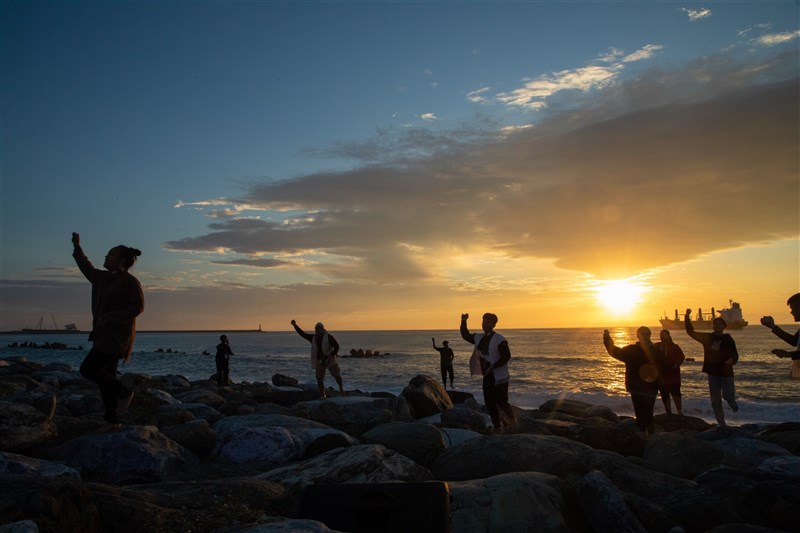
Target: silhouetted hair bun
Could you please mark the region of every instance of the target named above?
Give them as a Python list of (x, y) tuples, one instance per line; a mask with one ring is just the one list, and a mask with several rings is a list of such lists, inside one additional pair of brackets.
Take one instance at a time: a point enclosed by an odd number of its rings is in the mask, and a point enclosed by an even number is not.
[(118, 245), (117, 248), (119, 250), (121, 258), (123, 259), (124, 265), (126, 269), (131, 267), (135, 262), (137, 257), (141, 256), (143, 254), (140, 250), (123, 245)]

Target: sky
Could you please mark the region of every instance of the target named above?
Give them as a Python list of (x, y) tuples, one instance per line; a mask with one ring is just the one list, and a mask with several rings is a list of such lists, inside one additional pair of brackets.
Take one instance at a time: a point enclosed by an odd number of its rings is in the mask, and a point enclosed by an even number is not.
[(308, 329), (321, 320), (330, 330), (457, 329), (463, 312), (476, 330), (483, 312), (495, 312), (502, 328), (651, 326), (676, 309), (722, 308), (737, 300), (751, 324), (767, 313), (783, 324), (792, 323), (785, 301), (800, 289), (800, 6), (792, 1), (712, 2), (1, 2), (0, 48), (2, 123), (0, 134), (0, 331), (75, 323), (79, 329), (91, 329), (90, 287), (72, 261), (71, 232), (78, 232), (87, 255), (100, 269), (107, 249), (122, 243), (144, 252), (131, 271), (143, 285), (146, 304), (138, 329), (290, 329), (291, 318)]

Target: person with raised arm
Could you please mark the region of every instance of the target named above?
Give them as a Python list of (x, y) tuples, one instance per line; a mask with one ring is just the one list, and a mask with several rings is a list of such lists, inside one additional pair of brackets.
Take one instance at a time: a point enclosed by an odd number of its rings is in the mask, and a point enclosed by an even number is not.
[(739, 356), (735, 342), (730, 334), (724, 333), (727, 323), (722, 317), (713, 318), (712, 325), (713, 331), (709, 333), (695, 331), (691, 319), (691, 309), (686, 309), (684, 320), (686, 333), (691, 337), (703, 345), (703, 362), (702, 371), (708, 375), (709, 392), (711, 403), (719, 428), (725, 429), (726, 425), (722, 402), (723, 398), (731, 408), (733, 412), (737, 412), (739, 408), (735, 398), (735, 389), (733, 365), (737, 364)]
[[(760, 319), (761, 324), (771, 329), (772, 333), (795, 348), (794, 350), (776, 349), (771, 350), (771, 353), (782, 358), (791, 358), (793, 361), (792, 369), (789, 376), (795, 379), (800, 379), (800, 329), (792, 335), (776, 325), (772, 316), (765, 316)], [(800, 293), (796, 293), (790, 297), (787, 301), (791, 314), (795, 322), (800, 322)]]
[(144, 297), (140, 283), (129, 271), (142, 251), (121, 244), (112, 248), (106, 254), (103, 266), (105, 270), (95, 268), (82, 250), (79, 233), (72, 233), (73, 257), (81, 272), (91, 284), (92, 330), (88, 339), (94, 344), (80, 366), (80, 373), (86, 378), (98, 384), (105, 409), (103, 417), (107, 422), (116, 425), (120, 423), (119, 417), (129, 406), (134, 393), (120, 382), (116, 377), (119, 360), (127, 364), (132, 352), (136, 331), (136, 319), (144, 310)]
[(454, 354), (453, 350), (449, 346), (449, 341), (446, 340), (442, 342), (442, 347), (436, 347), (435, 338), (432, 339), (433, 348), (439, 352), (440, 356), (440, 366), (442, 379), (445, 389), (447, 385), (447, 376), (449, 375), (451, 389), (453, 388), (454, 372), (453, 366)]
[(493, 424), (493, 433), (503, 433), (503, 428), (500, 416), (500, 409), (505, 413), (509, 421), (509, 427), (516, 428), (517, 422), (513, 408), (508, 400), (508, 390), (510, 378), (508, 366), (511, 356), (509, 345), (506, 338), (493, 330), (498, 321), (497, 315), (490, 313), (485, 313), (482, 318), (482, 333), (471, 333), (467, 326), (468, 314), (462, 314), (460, 329), (462, 338), (475, 346), (470, 363), (472, 375), (481, 375), (483, 381), (482, 386), (485, 404)]
[(315, 326), (315, 330), (314, 334), (307, 333), (301, 329), (293, 318), (291, 324), (297, 333), (311, 343), (311, 365), (315, 370), (320, 399), (326, 399), (326, 394), (324, 384), (324, 377), (327, 369), (337, 382), (341, 394), (346, 395), (338, 362), (340, 346), (334, 337), (328, 333), (323, 324), (319, 321)]

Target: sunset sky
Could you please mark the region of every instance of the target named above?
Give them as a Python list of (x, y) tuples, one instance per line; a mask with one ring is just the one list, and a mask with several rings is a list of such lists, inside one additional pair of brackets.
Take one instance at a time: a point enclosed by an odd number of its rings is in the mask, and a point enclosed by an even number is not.
[(461, 313), (495, 312), (501, 318), (497, 328), (656, 325), (664, 312), (739, 302), (752, 325), (765, 313), (790, 324), (785, 299), (800, 289), (800, 6), (792, 1), (741, 2), (2, 2), (2, 84), (0, 276), (0, 331), (56, 322), (90, 329), (90, 287), (72, 261), (71, 231), (80, 232), (86, 253), (99, 268), (109, 247), (124, 243), (144, 251), (132, 271), (142, 283), (147, 305), (139, 329), (288, 329), (291, 318), (310, 327), (319, 319), (331, 330), (457, 328)]

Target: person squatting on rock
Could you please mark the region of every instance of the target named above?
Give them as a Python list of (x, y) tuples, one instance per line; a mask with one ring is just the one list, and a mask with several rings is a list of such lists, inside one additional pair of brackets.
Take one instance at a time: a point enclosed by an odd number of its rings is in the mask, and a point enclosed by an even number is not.
[(651, 341), (651, 330), (643, 325), (636, 331), (638, 342), (621, 348), (615, 345), (608, 330), (604, 330), (603, 335), (604, 345), (609, 355), (616, 359), (625, 363), (625, 382), (626, 390), (630, 393), (635, 415), (635, 423), (640, 432), (646, 435), (652, 435), (655, 430), (653, 411), (660, 385), (660, 369), (664, 367), (661, 351)]
[(315, 370), (317, 383), (319, 390), (320, 399), (325, 399), (326, 395), (324, 383), (324, 376), (327, 369), (336, 381), (342, 394), (347, 394), (344, 390), (340, 369), (338, 362), (339, 358), (339, 345), (335, 338), (329, 334), (322, 323), (318, 322), (315, 326), (315, 333), (311, 334), (307, 333), (301, 329), (293, 318), (291, 324), (297, 333), (311, 343), (311, 365)]
[(234, 355), (230, 347), (227, 336), (223, 334), (219, 337), (221, 342), (216, 346), (216, 354), (215, 358), (217, 375), (217, 381), (218, 387), (228, 386), (229, 382), (229, 357)]
[(442, 348), (436, 347), (435, 338), (432, 339), (433, 348), (439, 352), (440, 356), (440, 362), (441, 374), (444, 387), (446, 388), (447, 384), (447, 376), (449, 375), (451, 389), (453, 388), (454, 372), (453, 366), (454, 354), (453, 350), (449, 346), (449, 342), (446, 340), (442, 342)]
[(661, 370), (661, 378), (659, 391), (667, 414), (672, 414), (670, 398), (674, 401), (675, 407), (678, 415), (682, 416), (681, 375), (680, 365), (685, 361), (685, 356), (680, 346), (674, 343), (669, 330), (663, 329), (660, 333), (660, 342), (655, 344), (656, 348), (660, 351), (663, 359), (664, 366)]
[(136, 330), (136, 319), (144, 310), (144, 297), (139, 281), (128, 271), (141, 254), (140, 250), (123, 245), (111, 248), (106, 255), (103, 266), (105, 270), (95, 269), (80, 246), (80, 235), (72, 232), (73, 256), (81, 272), (91, 284), (92, 330), (88, 339), (94, 343), (80, 367), (81, 375), (98, 384), (105, 409), (104, 419), (111, 424), (120, 424), (119, 416), (129, 407), (133, 392), (122, 384), (116, 377), (119, 359), (127, 364), (132, 352)]
[[(776, 325), (772, 316), (765, 316), (760, 319), (761, 324), (771, 329), (774, 334), (795, 348), (796, 349), (791, 351), (780, 349), (775, 349), (770, 352), (777, 356), (796, 360), (800, 359), (800, 329), (793, 335), (785, 331)], [(787, 304), (790, 308), (790, 312), (795, 322), (800, 322), (800, 293), (796, 293), (787, 300)]]
[(470, 362), (470, 370), (472, 375), (481, 375), (484, 381), (482, 385), (485, 405), (490, 415), (494, 427), (493, 433), (501, 433), (503, 429), (499, 411), (502, 410), (508, 416), (510, 428), (515, 428), (517, 423), (514, 411), (508, 400), (508, 390), (510, 378), (508, 364), (511, 357), (510, 349), (506, 339), (494, 330), (499, 318), (493, 313), (484, 313), (482, 320), (482, 333), (470, 333), (467, 326), (468, 314), (462, 314), (460, 328), (462, 338), (475, 346)]
[(724, 398), (735, 413), (739, 408), (735, 398), (735, 390), (733, 365), (738, 361), (739, 356), (734, 339), (728, 334), (723, 332), (727, 325), (726, 321), (721, 317), (714, 318), (712, 322), (713, 331), (709, 333), (695, 331), (691, 321), (691, 309), (687, 309), (684, 319), (685, 328), (688, 335), (702, 344), (704, 353), (702, 371), (708, 375), (709, 392), (712, 408), (720, 428), (726, 428), (726, 423), (722, 403)]

